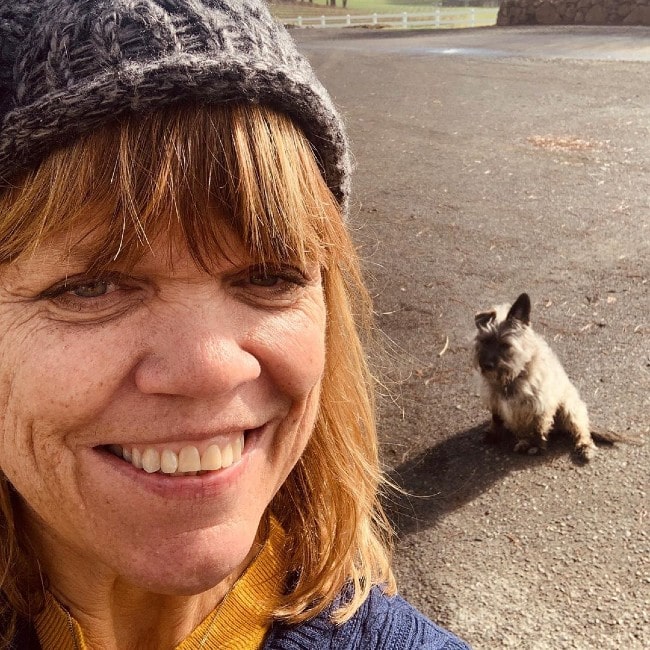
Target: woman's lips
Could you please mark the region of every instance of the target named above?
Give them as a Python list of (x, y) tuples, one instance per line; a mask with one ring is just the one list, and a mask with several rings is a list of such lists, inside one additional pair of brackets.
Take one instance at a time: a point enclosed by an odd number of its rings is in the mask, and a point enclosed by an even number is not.
[[(244, 476), (249, 476), (252, 460), (258, 456), (257, 452), (262, 442), (273, 426), (270, 421), (260, 427), (244, 431), (244, 448), (240, 458), (227, 467), (223, 467), (223, 457), (220, 470), (204, 470), (167, 474), (159, 470), (149, 473), (143, 468), (134, 467), (133, 458), (129, 462), (109, 449), (109, 445), (101, 445), (92, 449), (95, 461), (91, 461), (92, 473), (109, 481), (107, 488), (111, 490), (124, 490), (124, 485), (120, 480), (115, 481), (115, 474), (108, 474), (99, 469), (107, 463), (130, 485), (130, 500), (133, 502), (144, 495), (153, 494), (162, 497), (167, 506), (176, 500), (189, 499), (193, 501), (204, 499), (208, 500), (229, 498), (241, 488), (241, 481)], [(158, 451), (168, 449), (179, 454), (183, 447), (194, 446), (199, 450), (206, 451), (209, 446), (218, 442), (216, 438), (203, 440), (198, 439), (175, 442), (171, 440), (154, 446)], [(219, 434), (218, 443), (222, 452), (221, 447), (241, 436), (234, 433), (230, 435)], [(136, 447), (142, 452), (150, 445), (145, 444)], [(131, 445), (123, 443), (122, 449)]]

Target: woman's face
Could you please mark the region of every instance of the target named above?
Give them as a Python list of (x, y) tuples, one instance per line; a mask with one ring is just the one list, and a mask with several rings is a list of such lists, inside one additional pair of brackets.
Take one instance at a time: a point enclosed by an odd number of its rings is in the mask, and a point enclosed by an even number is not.
[(302, 270), (289, 265), (263, 271), (233, 241), (231, 260), (217, 259), (210, 275), (196, 267), (184, 247), (156, 240), (150, 251), (133, 269), (89, 276), (86, 271), (91, 261), (79, 246), (69, 250), (69, 238), (43, 243), (37, 252), (0, 270), (0, 467), (21, 496), (23, 520), (55, 585), (58, 574), (117, 576), (147, 590), (172, 594), (198, 593), (228, 578), (247, 559), (264, 511), (302, 453), (314, 426), (325, 357), (325, 305), (318, 267)]

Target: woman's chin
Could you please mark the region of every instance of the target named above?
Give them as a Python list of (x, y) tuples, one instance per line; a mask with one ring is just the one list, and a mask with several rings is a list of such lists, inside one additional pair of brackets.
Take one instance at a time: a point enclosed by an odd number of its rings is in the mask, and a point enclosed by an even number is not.
[(116, 573), (133, 586), (153, 593), (182, 596), (199, 594), (222, 584), (228, 587), (235, 581), (254, 557), (257, 552), (256, 535), (255, 529), (248, 534), (244, 530), (236, 539), (231, 535), (226, 537), (198, 540), (190, 540), (177, 544), (162, 541), (161, 546), (144, 554), (135, 555), (130, 561), (119, 560), (111, 562)]
[(183, 563), (168, 561), (152, 562), (146, 567), (141, 567), (135, 570), (130, 567), (124, 570), (125, 580), (134, 587), (148, 592), (172, 596), (188, 596), (200, 594), (223, 584), (226, 590), (232, 585), (247, 564), (247, 554), (243, 553), (240, 558), (228, 557), (230, 558), (197, 559), (193, 562), (188, 561)]

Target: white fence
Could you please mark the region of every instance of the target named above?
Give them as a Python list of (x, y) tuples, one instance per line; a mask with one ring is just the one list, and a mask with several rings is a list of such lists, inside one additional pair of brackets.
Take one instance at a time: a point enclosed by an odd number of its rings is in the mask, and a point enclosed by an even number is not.
[(456, 28), (495, 25), (498, 8), (471, 8), (441, 8), (429, 13), (411, 13), (356, 15), (338, 15), (285, 18), (282, 22), (286, 25), (301, 27), (333, 28), (352, 27), (369, 27), (416, 28), (420, 27), (435, 28)]

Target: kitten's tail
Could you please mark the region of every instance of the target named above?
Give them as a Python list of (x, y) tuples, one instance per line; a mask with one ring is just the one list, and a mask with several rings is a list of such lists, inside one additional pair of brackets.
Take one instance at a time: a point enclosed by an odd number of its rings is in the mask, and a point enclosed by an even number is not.
[(610, 431), (596, 430), (592, 430), (591, 435), (594, 441), (597, 442), (612, 445), (619, 443), (629, 444), (637, 446), (641, 446), (645, 443), (641, 437), (624, 434)]

